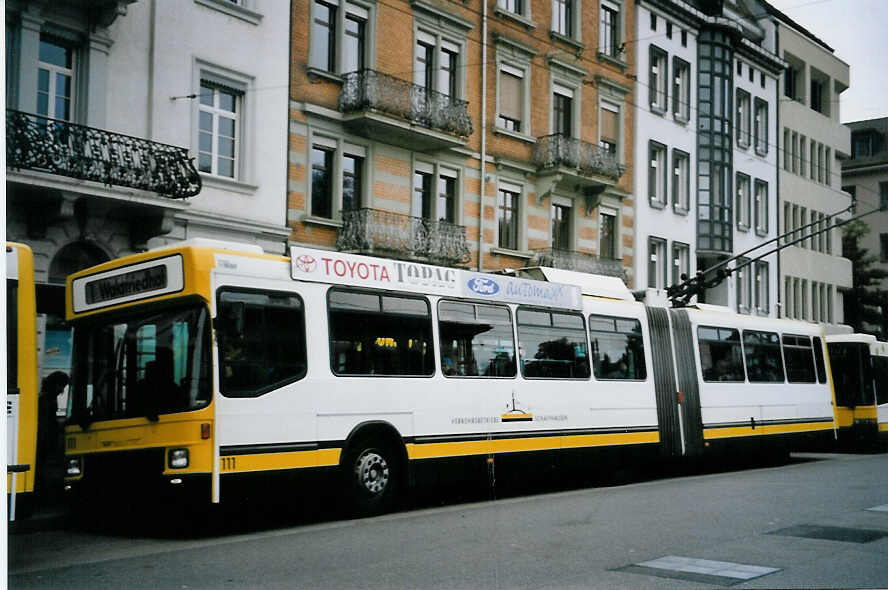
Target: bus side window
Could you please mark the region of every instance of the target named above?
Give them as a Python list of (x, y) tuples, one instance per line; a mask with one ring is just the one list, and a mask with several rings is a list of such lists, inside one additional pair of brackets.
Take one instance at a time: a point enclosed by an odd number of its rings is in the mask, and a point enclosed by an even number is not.
[(515, 377), (516, 372), (512, 323), (508, 307), (441, 300), (438, 311), (442, 368), (442, 374), (449, 376)]
[(591, 373), (589, 363), (584, 322), (583, 318), (580, 314), (518, 308), (517, 315), (520, 365), (525, 378), (573, 379), (588, 379)]
[(792, 383), (817, 383), (813, 351), (810, 336), (785, 334), (782, 336), (784, 357), (786, 365), (787, 382)]
[(303, 302), (299, 296), (287, 293), (225, 290), (220, 293), (217, 323), (220, 365), (220, 390), (226, 397), (255, 397), (305, 377), (307, 368), (307, 360), (305, 340), (305, 316)]
[(596, 379), (603, 380), (646, 380), (643, 338), (640, 322), (636, 319), (596, 315), (590, 315), (588, 319), (592, 353), (593, 369)]
[(814, 353), (818, 379), (819, 383), (826, 383), (827, 381), (822, 341), (820, 337), (814, 337), (813, 340)]
[(703, 378), (706, 382), (745, 382), (745, 374), (739, 330), (731, 328), (709, 327), (701, 326), (698, 329), (698, 340)]

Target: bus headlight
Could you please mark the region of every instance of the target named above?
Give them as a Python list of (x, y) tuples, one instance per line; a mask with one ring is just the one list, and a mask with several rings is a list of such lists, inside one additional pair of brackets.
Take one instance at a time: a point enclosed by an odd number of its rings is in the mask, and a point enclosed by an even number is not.
[(82, 474), (82, 457), (72, 457), (68, 458), (66, 466), (66, 475), (69, 477), (76, 477)]
[(177, 449), (171, 449), (168, 454), (168, 466), (172, 469), (180, 469), (187, 468), (189, 464), (189, 452), (187, 448), (181, 448)]

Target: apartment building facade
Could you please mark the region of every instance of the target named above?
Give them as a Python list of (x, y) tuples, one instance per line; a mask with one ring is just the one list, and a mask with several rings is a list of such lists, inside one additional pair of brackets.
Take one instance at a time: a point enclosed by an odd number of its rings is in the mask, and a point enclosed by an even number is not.
[[(852, 270), (850, 261), (842, 257), (840, 229), (826, 229), (829, 224), (850, 216), (851, 196), (842, 190), (841, 161), (849, 157), (851, 151), (850, 131), (840, 123), (840, 95), (849, 86), (849, 66), (835, 55), (831, 47), (779, 11), (769, 8), (776, 22), (780, 57), (788, 64), (780, 83), (779, 113), (781, 141), (779, 178), (781, 219), (781, 233), (793, 232), (783, 243), (794, 243), (780, 251), (781, 317), (800, 319), (826, 324), (827, 329), (837, 329), (843, 320), (842, 290), (851, 286)], [(843, 211), (842, 215), (828, 218)]]
[[(647, 289), (649, 296), (662, 299), (668, 286), (679, 283), (683, 274), (694, 275), (777, 236), (777, 185), (776, 162), (777, 81), (785, 64), (776, 54), (776, 33), (763, 4), (755, 0), (701, 1), (640, 0), (635, 34), (640, 44), (637, 51), (636, 154), (635, 185), (639, 196), (635, 241), (646, 253), (636, 259), (636, 289)], [(699, 299), (703, 302), (728, 306), (742, 313), (775, 316), (777, 296), (776, 254), (753, 260), (761, 251), (727, 265), (730, 269), (749, 261), (729, 279), (709, 287)]]
[[(275, 0), (190, 0), (181, 2), (72, 0), (49, 2), (8, 0), (6, 7), (7, 239), (27, 243), (34, 250), (39, 315), (46, 317), (44, 340), (62, 358), (70, 353), (70, 333), (64, 325), (64, 280), (69, 273), (117, 257), (174, 241), (199, 237), (257, 243), (270, 252), (284, 252), (289, 230), (285, 225), (289, 4)], [(43, 368), (66, 369), (65, 360), (44, 358)]]
[(633, 59), (634, 1), (628, 0), (494, 0), (459, 2), (448, 0), (397, 0), (385, 4), (364, 0), (305, 0), (293, 6), (289, 162), (287, 213), (291, 243), (486, 270), (514, 269), (539, 264), (626, 277), (635, 257), (632, 176), (624, 172), (632, 160), (633, 139), (631, 66)]
[[(862, 239), (860, 246), (868, 251), (869, 256), (876, 256), (876, 266), (888, 273), (888, 117), (847, 123), (846, 125), (851, 135), (851, 157), (841, 163), (841, 179), (843, 191), (849, 193), (855, 200), (858, 215), (880, 207), (880, 211), (863, 218), (870, 230)], [(881, 281), (878, 287), (883, 290), (888, 290), (888, 279)], [(888, 307), (884, 307), (883, 312), (888, 318)]]

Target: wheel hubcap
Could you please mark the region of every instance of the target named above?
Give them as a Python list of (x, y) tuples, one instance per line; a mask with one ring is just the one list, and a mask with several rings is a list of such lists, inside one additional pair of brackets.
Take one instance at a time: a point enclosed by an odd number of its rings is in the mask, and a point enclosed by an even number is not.
[(365, 451), (358, 459), (356, 463), (355, 470), (358, 482), (362, 488), (372, 494), (380, 494), (386, 489), (389, 479), (389, 467), (384, 457), (374, 451)]

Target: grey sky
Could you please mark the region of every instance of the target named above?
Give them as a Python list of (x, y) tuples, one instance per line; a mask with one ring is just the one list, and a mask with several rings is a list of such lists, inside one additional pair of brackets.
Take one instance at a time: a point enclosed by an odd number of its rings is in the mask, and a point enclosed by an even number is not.
[(833, 48), (836, 56), (850, 65), (850, 88), (841, 94), (840, 111), (841, 123), (888, 116), (888, 0), (768, 0), (772, 4)]

